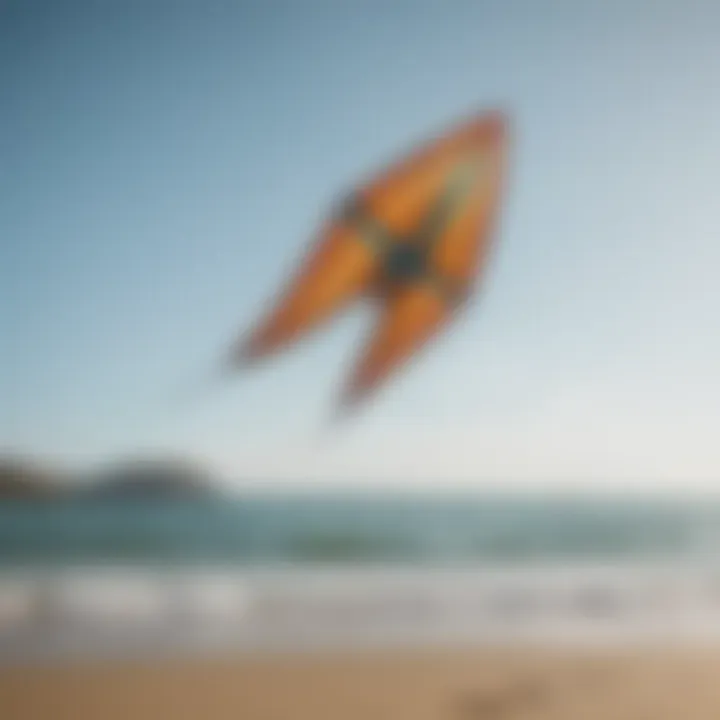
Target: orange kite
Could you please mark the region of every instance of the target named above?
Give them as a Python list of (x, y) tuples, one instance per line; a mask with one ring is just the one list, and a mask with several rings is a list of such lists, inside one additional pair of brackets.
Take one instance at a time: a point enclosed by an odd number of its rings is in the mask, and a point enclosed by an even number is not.
[(328, 220), (313, 249), (270, 313), (233, 349), (232, 366), (251, 364), (287, 348), (361, 297), (380, 299), (381, 309), (378, 324), (341, 397), (341, 409), (347, 410), (371, 395), (391, 375), (446, 326), (460, 305), (467, 299), (487, 261), (503, 183), (507, 141), (507, 121), (501, 113), (491, 111), (468, 120), (446, 134), (421, 147), (355, 190)]

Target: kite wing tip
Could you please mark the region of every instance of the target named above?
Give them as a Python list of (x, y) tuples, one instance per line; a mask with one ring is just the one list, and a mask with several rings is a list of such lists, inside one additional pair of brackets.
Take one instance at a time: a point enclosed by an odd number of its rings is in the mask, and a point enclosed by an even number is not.
[(231, 347), (224, 360), (222, 366), (221, 371), (230, 374), (248, 368), (257, 363), (260, 358), (260, 354), (251, 339), (244, 339)]
[(467, 123), (473, 134), (477, 134), (481, 137), (491, 139), (492, 141), (501, 143), (505, 141), (511, 132), (512, 123), (510, 113), (505, 109), (501, 107), (496, 107), (489, 110), (486, 109), (480, 110), (468, 118)]
[(359, 388), (351, 385), (343, 392), (334, 408), (330, 421), (331, 427), (337, 427), (343, 424), (355, 416), (363, 399), (363, 395)]

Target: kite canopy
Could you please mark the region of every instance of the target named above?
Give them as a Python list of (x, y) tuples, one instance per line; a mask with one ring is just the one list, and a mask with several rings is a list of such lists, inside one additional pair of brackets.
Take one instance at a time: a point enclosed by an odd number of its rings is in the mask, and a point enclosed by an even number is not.
[(234, 350), (232, 361), (235, 366), (258, 362), (285, 349), (315, 330), (362, 296), (380, 297), (381, 309), (376, 328), (348, 381), (340, 403), (345, 410), (368, 397), (448, 324), (459, 305), (469, 296), (485, 266), (497, 217), (505, 167), (508, 127), (504, 114), (490, 111), (466, 121), (440, 137), (420, 147), (354, 191), (326, 223), (310, 253), (271, 310)]

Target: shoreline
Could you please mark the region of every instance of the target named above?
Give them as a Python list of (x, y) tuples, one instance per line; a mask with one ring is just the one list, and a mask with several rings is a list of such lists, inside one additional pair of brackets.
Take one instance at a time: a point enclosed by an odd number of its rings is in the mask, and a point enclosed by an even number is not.
[(67, 569), (56, 575), (0, 576), (0, 664), (45, 659), (190, 656), (194, 654), (271, 651), (275, 652), (358, 649), (498, 647), (528, 644), (582, 649), (586, 647), (720, 646), (720, 569), (658, 565), (650, 566), (521, 567), (338, 569), (259, 569), (253, 572), (213, 568), (203, 570)]

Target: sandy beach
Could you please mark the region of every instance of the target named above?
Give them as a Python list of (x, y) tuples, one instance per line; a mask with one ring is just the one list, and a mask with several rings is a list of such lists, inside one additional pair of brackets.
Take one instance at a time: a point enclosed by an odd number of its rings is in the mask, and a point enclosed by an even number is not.
[(720, 652), (685, 650), (600, 652), (519, 650), (462, 652), (388, 652), (360, 654), (209, 659), (188, 661), (7, 668), (0, 673), (0, 716), (12, 720), (96, 720), (172, 718), (176, 720), (286, 720), (406, 720), (532, 720), (716, 720), (720, 715)]

